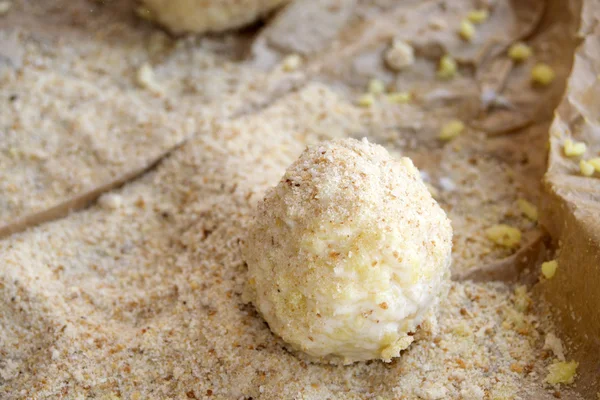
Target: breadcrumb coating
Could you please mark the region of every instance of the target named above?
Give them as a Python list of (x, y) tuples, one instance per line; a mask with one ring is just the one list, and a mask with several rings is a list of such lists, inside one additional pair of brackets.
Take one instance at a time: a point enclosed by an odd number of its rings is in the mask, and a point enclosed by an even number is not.
[(413, 333), (442, 296), (449, 276), (452, 231), (449, 220), (424, 185), (417, 169), (409, 158), (393, 159), (382, 146), (371, 144), (366, 140), (342, 139), (310, 146), (288, 169), (279, 184), (267, 193), (250, 228), (243, 252), (249, 268), (248, 292), (250, 297), (271, 328), (296, 350), (302, 351), (315, 361), (347, 364), (357, 361), (376, 359), (390, 360), (411, 344)]

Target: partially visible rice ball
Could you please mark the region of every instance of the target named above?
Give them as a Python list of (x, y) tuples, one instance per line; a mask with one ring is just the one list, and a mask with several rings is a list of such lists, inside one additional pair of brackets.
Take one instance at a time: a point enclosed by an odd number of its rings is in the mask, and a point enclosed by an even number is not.
[(264, 200), (259, 205), (243, 247), (243, 254), (249, 268), (248, 295), (271, 329), (295, 349), (304, 352), (314, 361), (345, 364), (370, 359), (389, 361), (410, 345), (413, 333), (434, 308), (444, 294), (449, 278), (452, 232), (450, 221), (426, 188), (417, 169), (409, 158), (393, 159), (383, 147), (354, 139), (344, 139), (322, 143), (308, 148), (288, 169), (279, 184), (268, 191)]
[(148, 18), (164, 26), (172, 32), (177, 34), (188, 32), (195, 33), (218, 32), (243, 26), (253, 22), (266, 13), (290, 0), (142, 0), (150, 13)]

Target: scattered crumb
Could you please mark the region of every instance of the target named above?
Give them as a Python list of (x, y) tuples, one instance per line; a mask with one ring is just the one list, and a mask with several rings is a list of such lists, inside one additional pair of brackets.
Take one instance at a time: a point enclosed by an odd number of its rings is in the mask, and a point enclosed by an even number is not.
[(519, 199), (517, 200), (518, 206), (522, 214), (532, 221), (537, 222), (538, 218), (538, 210), (536, 206), (530, 202), (524, 199)]
[(517, 228), (513, 227), (503, 224), (499, 224), (493, 226), (485, 230), (486, 237), (495, 243), (501, 246), (512, 248), (518, 246), (521, 240), (521, 231)]
[(122, 198), (119, 194), (113, 193), (107, 193), (103, 195), (98, 199), (98, 204), (103, 208), (112, 210), (117, 209), (121, 207), (123, 202)]
[(513, 61), (518, 62), (522, 62), (529, 58), (532, 54), (532, 50), (531, 47), (522, 42), (518, 42), (510, 46), (508, 51), (508, 55)]
[(148, 90), (156, 94), (160, 94), (164, 91), (156, 80), (153, 68), (148, 63), (144, 63), (138, 70), (136, 75), (136, 79), (137, 83), (140, 87)]
[(411, 101), (412, 100), (412, 96), (410, 92), (392, 92), (387, 95), (387, 99), (390, 103), (397, 104), (407, 103)]
[(581, 174), (584, 176), (589, 177), (593, 175), (595, 171), (595, 168), (593, 164), (588, 161), (581, 159), (579, 165)]
[(368, 107), (372, 106), (375, 102), (375, 98), (372, 93), (368, 93), (360, 96), (357, 101), (357, 104), (362, 107)]
[(368, 92), (375, 95), (384, 93), (385, 91), (385, 85), (382, 80), (376, 79), (371, 79), (368, 86)]
[(546, 335), (544, 345), (544, 349), (550, 349), (556, 357), (558, 359), (561, 361), (565, 361), (564, 350), (562, 342), (554, 333), (550, 332)]
[(557, 260), (553, 260), (542, 263), (541, 269), (542, 273), (546, 279), (552, 279), (554, 276), (558, 267), (558, 263)]
[(459, 31), (459, 35), (463, 40), (468, 41), (472, 41), (475, 35), (476, 31), (475, 27), (471, 21), (467, 20), (462, 20), (460, 26)]
[(413, 47), (407, 43), (403, 41), (399, 40), (394, 40), (392, 46), (386, 51), (385, 55), (385, 59), (386, 63), (392, 70), (399, 71), (413, 64), (415, 60)]
[(437, 73), (437, 77), (444, 80), (448, 80), (453, 78), (457, 75), (458, 67), (456, 61), (449, 55), (444, 55), (440, 60)]
[(593, 158), (586, 161), (593, 166), (595, 171), (598, 172), (600, 172), (600, 157), (595, 157), (597, 158)]
[(531, 78), (533, 83), (542, 86), (546, 86), (552, 83), (555, 78), (555, 73), (553, 69), (549, 65), (542, 63), (537, 63), (531, 71)]
[(545, 379), (547, 383), (554, 384), (572, 384), (576, 375), (577, 368), (579, 363), (575, 361), (568, 362), (560, 361), (555, 361), (554, 363), (548, 366), (548, 373)]
[(438, 136), (439, 139), (445, 141), (449, 141), (455, 138), (461, 134), (465, 130), (465, 126), (463, 122), (459, 120), (451, 120), (442, 127)]
[(302, 59), (300, 55), (296, 54), (292, 54), (285, 57), (282, 62), (282, 66), (283, 70), (287, 72), (291, 72), (296, 70), (300, 67), (302, 63)]
[(443, 30), (447, 28), (447, 24), (445, 20), (439, 17), (432, 17), (429, 22), (429, 25), (432, 29), (437, 30)]
[(473, 23), (476, 24), (480, 24), (486, 21), (489, 17), (489, 11), (485, 9), (481, 9), (477, 10), (474, 10), (470, 11), (467, 15), (468, 20)]
[(576, 142), (570, 139), (566, 139), (563, 146), (564, 154), (568, 157), (576, 157), (581, 156), (585, 153), (587, 149), (587, 145), (583, 142)]

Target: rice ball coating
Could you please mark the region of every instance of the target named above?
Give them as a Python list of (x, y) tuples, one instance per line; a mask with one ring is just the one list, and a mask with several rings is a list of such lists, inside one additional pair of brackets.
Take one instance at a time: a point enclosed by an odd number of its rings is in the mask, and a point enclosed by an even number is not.
[(266, 13), (290, 0), (142, 0), (150, 12), (149, 18), (161, 24), (174, 33), (178, 34), (188, 32), (195, 33), (218, 32), (243, 26), (253, 22)]
[(287, 170), (279, 184), (268, 191), (249, 227), (243, 247), (243, 254), (249, 270), (248, 293), (250, 299), (273, 331), (296, 350), (306, 353), (312, 361), (349, 364), (353, 362), (374, 359), (389, 361), (410, 345), (413, 333), (446, 292), (451, 258), (452, 231), (449, 219), (430, 194), (410, 158), (393, 159), (385, 149), (366, 140), (342, 139), (318, 144), (308, 148)]

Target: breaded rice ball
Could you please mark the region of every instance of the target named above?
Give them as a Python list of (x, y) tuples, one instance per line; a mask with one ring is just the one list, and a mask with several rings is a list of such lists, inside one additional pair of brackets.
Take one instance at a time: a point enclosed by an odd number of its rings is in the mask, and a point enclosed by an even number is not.
[(218, 32), (243, 26), (253, 22), (266, 13), (290, 0), (142, 0), (149, 12), (148, 18), (162, 25), (175, 34), (190, 32), (195, 33)]
[(409, 158), (393, 159), (385, 149), (366, 140), (343, 139), (318, 144), (310, 147), (290, 166), (277, 186), (269, 190), (259, 205), (243, 246), (243, 254), (249, 270), (247, 295), (273, 331), (293, 348), (307, 354), (312, 361), (347, 364), (370, 359), (389, 361), (414, 341), (412, 335), (445, 294), (450, 273), (452, 231), (449, 219), (429, 193), (417, 169)]

